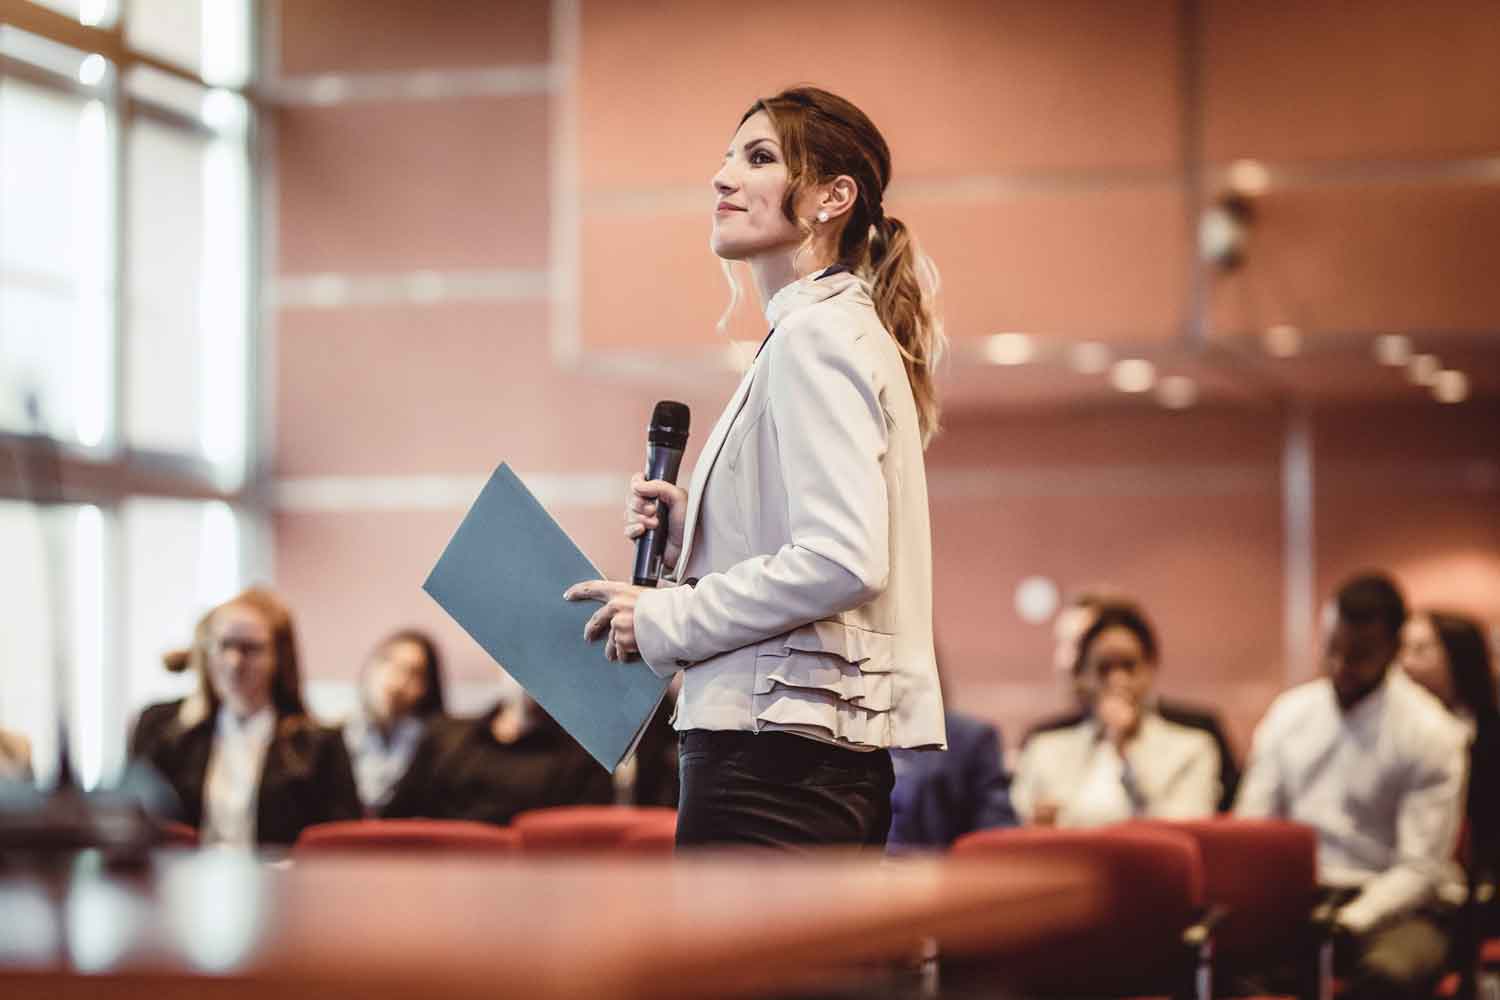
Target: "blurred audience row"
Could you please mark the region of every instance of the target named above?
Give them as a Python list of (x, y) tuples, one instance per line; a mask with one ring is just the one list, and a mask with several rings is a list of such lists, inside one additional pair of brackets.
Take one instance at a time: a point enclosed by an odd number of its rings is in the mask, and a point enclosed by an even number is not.
[(320, 726), (305, 707), (298, 650), (291, 613), (272, 593), (257, 587), (208, 612), (199, 623), (190, 647), (166, 656), (167, 670), (192, 670), (199, 683), (187, 698), (149, 706), (139, 716), (130, 739), (129, 757), (150, 765), (176, 797), (169, 817), (197, 828), (203, 844), (292, 844), (305, 826), (358, 817), (463, 819), (505, 824), (519, 811), (555, 805), (625, 801), (640, 804), (676, 805), (675, 744), (664, 705), (642, 739), (635, 758), (613, 778), (529, 698), (502, 699), (476, 719), (447, 715), (440, 653), (431, 638), (417, 630), (400, 630), (380, 641), (359, 670), (357, 707), (338, 728)]
[[(1004, 766), (997, 727), (952, 709), (948, 714), (948, 753), (897, 751), (890, 851), (941, 849), (971, 830), (1014, 825), (1097, 826), (1135, 818), (1192, 819), (1223, 812), (1297, 820), (1318, 830), (1320, 880), (1337, 915), (1344, 974), (1360, 994), (1416, 995), (1440, 972), (1452, 935), (1454, 902), (1466, 894), (1459, 862), (1467, 862), (1471, 879), (1494, 873), (1500, 713), (1489, 649), (1477, 623), (1436, 610), (1409, 614), (1399, 588), (1383, 574), (1367, 574), (1347, 582), (1326, 605), (1323, 676), (1281, 694), (1258, 725), (1243, 777), (1215, 708), (1164, 699), (1156, 689), (1161, 646), (1145, 610), (1125, 594), (1081, 594), (1056, 617), (1054, 667), (1075, 707), (1027, 733), (1013, 775)], [(168, 816), (197, 828), (204, 844), (291, 844), (307, 825), (366, 816), (478, 820), (502, 825), (523, 810), (556, 805), (617, 802), (676, 805), (676, 744), (664, 703), (631, 760), (611, 777), (531, 699), (505, 699), (476, 719), (447, 715), (440, 652), (421, 631), (399, 630), (379, 643), (359, 670), (357, 709), (337, 728), (324, 728), (306, 710), (292, 616), (274, 594), (253, 588), (204, 615), (187, 649), (167, 656), (167, 669), (192, 671), (198, 683), (190, 696), (144, 709), (130, 738), (130, 757), (150, 765), (170, 790)], [(28, 775), (25, 742), (0, 732), (0, 778)]]
[[(974, 828), (1012, 824), (1095, 826), (1133, 819), (1198, 819), (1231, 809), (1240, 817), (1289, 819), (1318, 831), (1318, 876), (1336, 937), (1336, 967), (1349, 997), (1431, 996), (1456, 944), (1462, 901), (1483, 898), (1482, 885), (1493, 885), (1500, 837), (1500, 713), (1490, 652), (1479, 624), (1462, 616), (1430, 610), (1411, 614), (1397, 585), (1383, 574), (1364, 574), (1344, 584), (1324, 608), (1323, 675), (1280, 694), (1260, 722), (1242, 778), (1214, 710), (1165, 700), (1155, 692), (1160, 647), (1144, 610), (1122, 595), (1083, 595), (1057, 617), (1056, 663), (1078, 705), (1075, 713), (1039, 724), (1027, 735), (1013, 777), (1000, 765), (1000, 736), (993, 726), (949, 712), (949, 754), (899, 754), (891, 845), (896, 849), (945, 844)], [(1292, 973), (1269, 969), (1265, 981), (1245, 985), (1252, 993), (1286, 990)]]

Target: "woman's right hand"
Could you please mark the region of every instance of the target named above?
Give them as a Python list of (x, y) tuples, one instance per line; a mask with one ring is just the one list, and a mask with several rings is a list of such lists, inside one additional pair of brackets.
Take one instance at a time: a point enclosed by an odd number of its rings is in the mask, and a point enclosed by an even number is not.
[(688, 502), (687, 490), (662, 480), (647, 480), (638, 472), (632, 477), (629, 497), (625, 511), (625, 537), (633, 543), (648, 530), (659, 527), (659, 507), (664, 504), (667, 508), (667, 538), (663, 560), (664, 568), (675, 567), (682, 547)]

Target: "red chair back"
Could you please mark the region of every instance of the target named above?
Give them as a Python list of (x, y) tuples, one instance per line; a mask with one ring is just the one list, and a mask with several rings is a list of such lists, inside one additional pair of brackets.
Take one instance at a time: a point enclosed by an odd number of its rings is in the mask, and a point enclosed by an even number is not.
[(620, 841), (619, 848), (621, 852), (637, 855), (670, 856), (675, 852), (676, 812), (670, 811), (663, 814), (647, 817), (625, 832)]
[(198, 830), (190, 825), (178, 821), (168, 820), (158, 821), (159, 842), (161, 846), (170, 847), (182, 847), (197, 848), (200, 843)]
[(293, 848), (297, 854), (360, 851), (396, 851), (447, 852), (477, 854), (512, 853), (519, 849), (519, 837), (514, 831), (484, 823), (466, 821), (409, 819), (389, 820), (368, 819), (317, 824), (304, 829)]
[(1211, 906), (1223, 906), (1227, 911), (1214, 936), (1216, 958), (1225, 963), (1262, 962), (1278, 954), (1285, 955), (1306, 942), (1308, 919), (1319, 897), (1316, 867), (1318, 833), (1311, 827), (1286, 821), (1225, 818), (1191, 821), (1138, 823), (1133, 826), (1177, 831), (1195, 839), (1203, 860), (1205, 901)]
[(612, 850), (618, 847), (626, 834), (644, 821), (657, 817), (673, 816), (675, 823), (675, 811), (664, 807), (606, 806), (567, 806), (526, 811), (513, 818), (512, 827), (519, 836), (522, 850), (528, 853), (572, 853)]
[(1101, 903), (1072, 925), (1063, 928), (1019, 954), (996, 955), (988, 962), (993, 979), (1024, 995), (1125, 995), (1176, 992), (1190, 968), (1189, 953), (1182, 942), (1182, 932), (1199, 918), (1203, 903), (1202, 862), (1194, 839), (1175, 831), (1128, 826), (1082, 830), (1043, 828), (984, 830), (961, 837), (954, 845), (953, 854), (1004, 856), (1044, 862), (1049, 860), (1083, 862), (1095, 871)]

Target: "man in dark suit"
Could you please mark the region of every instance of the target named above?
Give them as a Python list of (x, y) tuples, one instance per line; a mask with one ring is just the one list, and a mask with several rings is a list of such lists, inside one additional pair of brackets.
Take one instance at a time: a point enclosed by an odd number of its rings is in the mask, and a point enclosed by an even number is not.
[(1017, 825), (1017, 818), (1009, 800), (1009, 780), (1003, 767), (1000, 735), (996, 726), (953, 711), (944, 714), (949, 748), (946, 752), (892, 750), (896, 779), (892, 795), (892, 820), (887, 849), (893, 852), (914, 848), (950, 846), (958, 836), (979, 829)]
[[(1134, 605), (1130, 599), (1118, 595), (1086, 592), (1078, 595), (1058, 613), (1055, 623), (1054, 670), (1066, 679), (1079, 705), (1078, 710), (1045, 719), (1028, 730), (1022, 744), (1040, 733), (1075, 726), (1091, 715), (1087, 690), (1073, 682), (1079, 641), (1096, 620), (1100, 610), (1111, 604)], [(1222, 812), (1232, 809), (1240, 779), (1240, 768), (1229, 744), (1217, 712), (1211, 709), (1158, 696), (1153, 707), (1162, 718), (1170, 722), (1207, 732), (1214, 739), (1219, 751), (1221, 796), (1217, 808)]]

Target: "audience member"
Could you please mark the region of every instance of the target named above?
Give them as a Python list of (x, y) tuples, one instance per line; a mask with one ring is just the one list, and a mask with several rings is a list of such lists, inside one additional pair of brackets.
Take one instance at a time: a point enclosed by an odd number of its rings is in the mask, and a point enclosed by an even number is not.
[(414, 759), (408, 779), (401, 782), (382, 814), (388, 817), (475, 820), (505, 825), (518, 813), (530, 809), (560, 805), (612, 803), (613, 792), (611, 776), (529, 697), (504, 701), (478, 719), (449, 720), (432, 727)]
[(199, 673), (199, 689), (185, 700), (146, 752), (146, 758), (173, 788), (183, 805), (182, 820), (199, 828), (201, 843), (245, 844), (291, 844), (304, 827), (321, 822), (360, 817), (361, 809), (350, 762), (338, 733), (318, 726), (304, 710), (297, 648), (290, 613), (270, 592), (253, 587), (213, 610), (207, 618), (202, 655), (192, 656)]
[(358, 707), (342, 729), (363, 805), (368, 814), (379, 814), (390, 801), (399, 782), (407, 775), (417, 750), (431, 722), (444, 716), (445, 706), (440, 654), (431, 638), (421, 631), (406, 628), (387, 637), (376, 646), (362, 668), (358, 683)]
[(1438, 898), (1456, 845), (1464, 782), (1463, 733), (1438, 702), (1400, 670), (1389, 670), (1398, 655), (1407, 608), (1396, 585), (1383, 575), (1369, 573), (1344, 583), (1326, 612), (1325, 677), (1294, 688), (1277, 698), (1256, 731), (1249, 765), (1236, 809), (1241, 816), (1288, 818), (1315, 827), (1319, 835), (1319, 878), (1337, 915), (1336, 963), (1352, 997), (1430, 996), (1448, 954), (1450, 915)]
[[(1055, 617), (1053, 667), (1056, 674), (1063, 682), (1077, 709), (1043, 721), (1030, 729), (1024, 737), (1023, 745), (1040, 733), (1074, 727), (1090, 716), (1091, 689), (1076, 674), (1079, 641), (1092, 625), (1102, 609), (1108, 606), (1123, 606), (1139, 609), (1135, 602), (1124, 596), (1110, 591), (1098, 590), (1077, 594)], [(1217, 809), (1225, 812), (1232, 807), (1240, 779), (1240, 769), (1217, 713), (1213, 710), (1160, 696), (1155, 696), (1153, 708), (1163, 718), (1175, 724), (1205, 731), (1212, 737), (1218, 753), (1220, 793)]]
[(956, 711), (945, 711), (948, 751), (892, 750), (896, 779), (892, 794), (892, 821), (887, 843), (890, 853), (919, 848), (947, 848), (958, 836), (980, 829), (1017, 825), (1017, 818), (1010, 800), (1010, 783), (1003, 766), (1000, 734), (996, 726)]
[(1127, 604), (1102, 607), (1079, 643), (1075, 672), (1092, 708), (1089, 715), (1074, 725), (1038, 733), (1023, 748), (1012, 792), (1014, 807), (1027, 823), (1090, 827), (1133, 817), (1192, 818), (1211, 815), (1220, 796), (1218, 752), (1209, 733), (1165, 720), (1156, 709), (1153, 694), (1159, 652), (1154, 632), (1141, 610)]
[[(1411, 678), (1435, 695), (1468, 731), (1470, 740), (1466, 814), (1469, 825), (1468, 857), (1471, 889), (1494, 878), (1500, 870), (1500, 743), (1500, 713), (1490, 651), (1481, 627), (1474, 621), (1458, 614), (1429, 611), (1413, 615), (1404, 628), (1400, 665)], [(1487, 920), (1492, 928), (1500, 915), (1491, 911)]]

